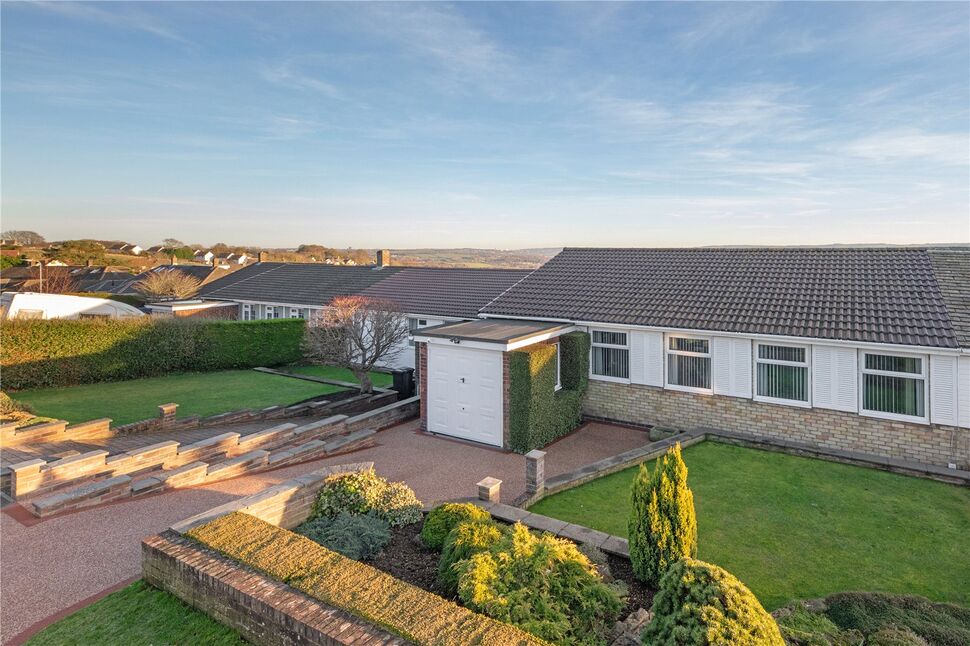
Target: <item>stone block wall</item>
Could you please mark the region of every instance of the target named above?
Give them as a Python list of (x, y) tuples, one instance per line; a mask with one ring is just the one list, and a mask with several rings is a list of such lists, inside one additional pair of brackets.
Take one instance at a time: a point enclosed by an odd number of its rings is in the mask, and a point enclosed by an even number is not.
[(416, 343), (417, 351), (418, 394), (420, 401), (420, 427), (422, 431), (427, 431), (427, 416), (428, 394), (427, 369), (427, 343), (423, 342)]
[(607, 382), (591, 379), (583, 410), (586, 416), (628, 423), (664, 426), (682, 430), (710, 428), (745, 434), (750, 436), (799, 442), (826, 450), (849, 451), (943, 466), (953, 463), (962, 470), (970, 467), (970, 430), (940, 425), (928, 425), (886, 420), (837, 411), (770, 404), (742, 398), (694, 394), (641, 385)]

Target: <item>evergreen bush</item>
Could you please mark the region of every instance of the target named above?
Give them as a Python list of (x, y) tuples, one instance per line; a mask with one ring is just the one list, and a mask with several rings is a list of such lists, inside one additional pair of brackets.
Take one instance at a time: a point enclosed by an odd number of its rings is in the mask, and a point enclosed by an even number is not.
[(619, 595), (601, 580), (593, 564), (569, 541), (545, 533), (539, 536), (531, 532), (522, 524), (516, 523), (489, 550), (480, 552), (458, 563), (458, 594), (465, 606), (489, 616), (520, 627), (545, 640), (559, 644), (604, 644), (622, 606)]
[(431, 549), (441, 551), (450, 532), (459, 524), (468, 521), (487, 520), (492, 517), (487, 511), (471, 503), (446, 503), (436, 507), (427, 514), (421, 532), (421, 538), (425, 545)]
[(333, 518), (319, 517), (305, 522), (296, 528), (295, 532), (347, 557), (356, 560), (366, 560), (374, 557), (387, 545), (391, 537), (388, 523), (373, 513), (353, 515), (343, 511)]
[(373, 469), (332, 476), (325, 480), (318, 493), (312, 510), (311, 519), (322, 517), (332, 518), (343, 512), (351, 514), (361, 514), (372, 512), (392, 526), (400, 526), (418, 522), (421, 518), (422, 505), (410, 488), (405, 483), (388, 483), (386, 479), (377, 476)]
[(717, 566), (690, 558), (686, 558), (671, 565), (663, 576), (652, 606), (653, 618), (643, 634), (643, 642), (652, 646), (784, 646), (785, 642), (774, 619), (764, 609), (753, 593), (734, 576)]
[(692, 493), (687, 484), (688, 469), (682, 459), (680, 445), (677, 444), (658, 460), (652, 475), (645, 465), (641, 465), (631, 489), (631, 510), (628, 528), (630, 558), (634, 573), (641, 581), (656, 587), (669, 566), (681, 559), (695, 557), (697, 552), (697, 527)]
[(502, 531), (498, 524), (489, 518), (461, 522), (451, 529), (444, 542), (438, 570), (438, 584), (442, 591), (449, 595), (457, 594), (458, 578), (458, 572), (456, 565), (476, 554), (492, 547), (502, 538)]

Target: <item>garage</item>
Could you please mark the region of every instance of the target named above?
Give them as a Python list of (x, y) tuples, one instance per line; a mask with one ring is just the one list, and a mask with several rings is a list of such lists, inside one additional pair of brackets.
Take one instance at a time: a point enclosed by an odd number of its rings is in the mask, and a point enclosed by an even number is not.
[(422, 385), (422, 419), (425, 431), (499, 447), (505, 447), (507, 421), (504, 414), (505, 353), (522, 346), (553, 338), (572, 327), (568, 325), (535, 322), (485, 319), (481, 320), (446, 324), (414, 332), (415, 343), (423, 344), (427, 365), (418, 375)]

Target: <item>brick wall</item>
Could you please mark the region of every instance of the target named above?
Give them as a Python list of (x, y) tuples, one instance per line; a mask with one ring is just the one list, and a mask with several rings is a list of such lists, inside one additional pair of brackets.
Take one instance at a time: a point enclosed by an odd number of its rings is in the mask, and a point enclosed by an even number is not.
[(758, 402), (740, 398), (694, 394), (641, 385), (612, 383), (591, 379), (582, 410), (586, 416), (639, 424), (650, 424), (686, 430), (708, 427), (771, 439), (781, 439), (809, 444), (820, 448), (858, 452), (943, 466), (952, 463), (963, 469), (970, 467), (970, 430), (940, 425), (926, 425), (884, 420), (831, 410), (802, 408)]

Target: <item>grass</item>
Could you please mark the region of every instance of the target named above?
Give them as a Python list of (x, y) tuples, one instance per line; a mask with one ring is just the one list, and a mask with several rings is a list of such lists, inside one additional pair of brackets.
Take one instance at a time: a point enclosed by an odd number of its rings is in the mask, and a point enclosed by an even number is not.
[[(683, 450), (698, 518), (698, 557), (726, 568), (749, 586), (769, 611), (795, 599), (815, 598), (842, 591), (859, 590), (922, 595), (934, 600), (970, 605), (970, 560), (966, 555), (966, 538), (970, 533), (970, 489), (942, 483), (826, 461), (738, 447), (709, 441)], [(626, 537), (629, 509), (629, 490), (635, 471), (628, 469), (544, 499), (530, 510)]]
[[(74, 423), (105, 417), (111, 418), (118, 425), (157, 416), (159, 404), (174, 402), (179, 404), (178, 414), (182, 416), (197, 415), (206, 416), (244, 408), (258, 409), (273, 405), (287, 405), (319, 395), (340, 391), (339, 387), (248, 370), (232, 370), (208, 373), (187, 373), (160, 377), (55, 388), (26, 390), (15, 393), (16, 399), (30, 405), (36, 414), (65, 420)], [(305, 366), (295, 370), (319, 369), (321, 376), (340, 375), (335, 377), (346, 381), (355, 381), (349, 371), (323, 366)], [(375, 373), (375, 382), (384, 377), (390, 381), (390, 376)]]
[(50, 625), (26, 642), (30, 646), (52, 646), (86, 644), (150, 644), (174, 646), (204, 644), (211, 646), (233, 646), (246, 644), (237, 633), (184, 603), (173, 595), (155, 588), (142, 581), (138, 581)]
[[(356, 383), (357, 380), (349, 369), (332, 366), (316, 365), (303, 365), (301, 366), (290, 366), (281, 369), (289, 372), (325, 378), (335, 380), (352, 382)], [(391, 387), (393, 380), (392, 376), (387, 373), (371, 372), (371, 379), (374, 386), (379, 387)]]

